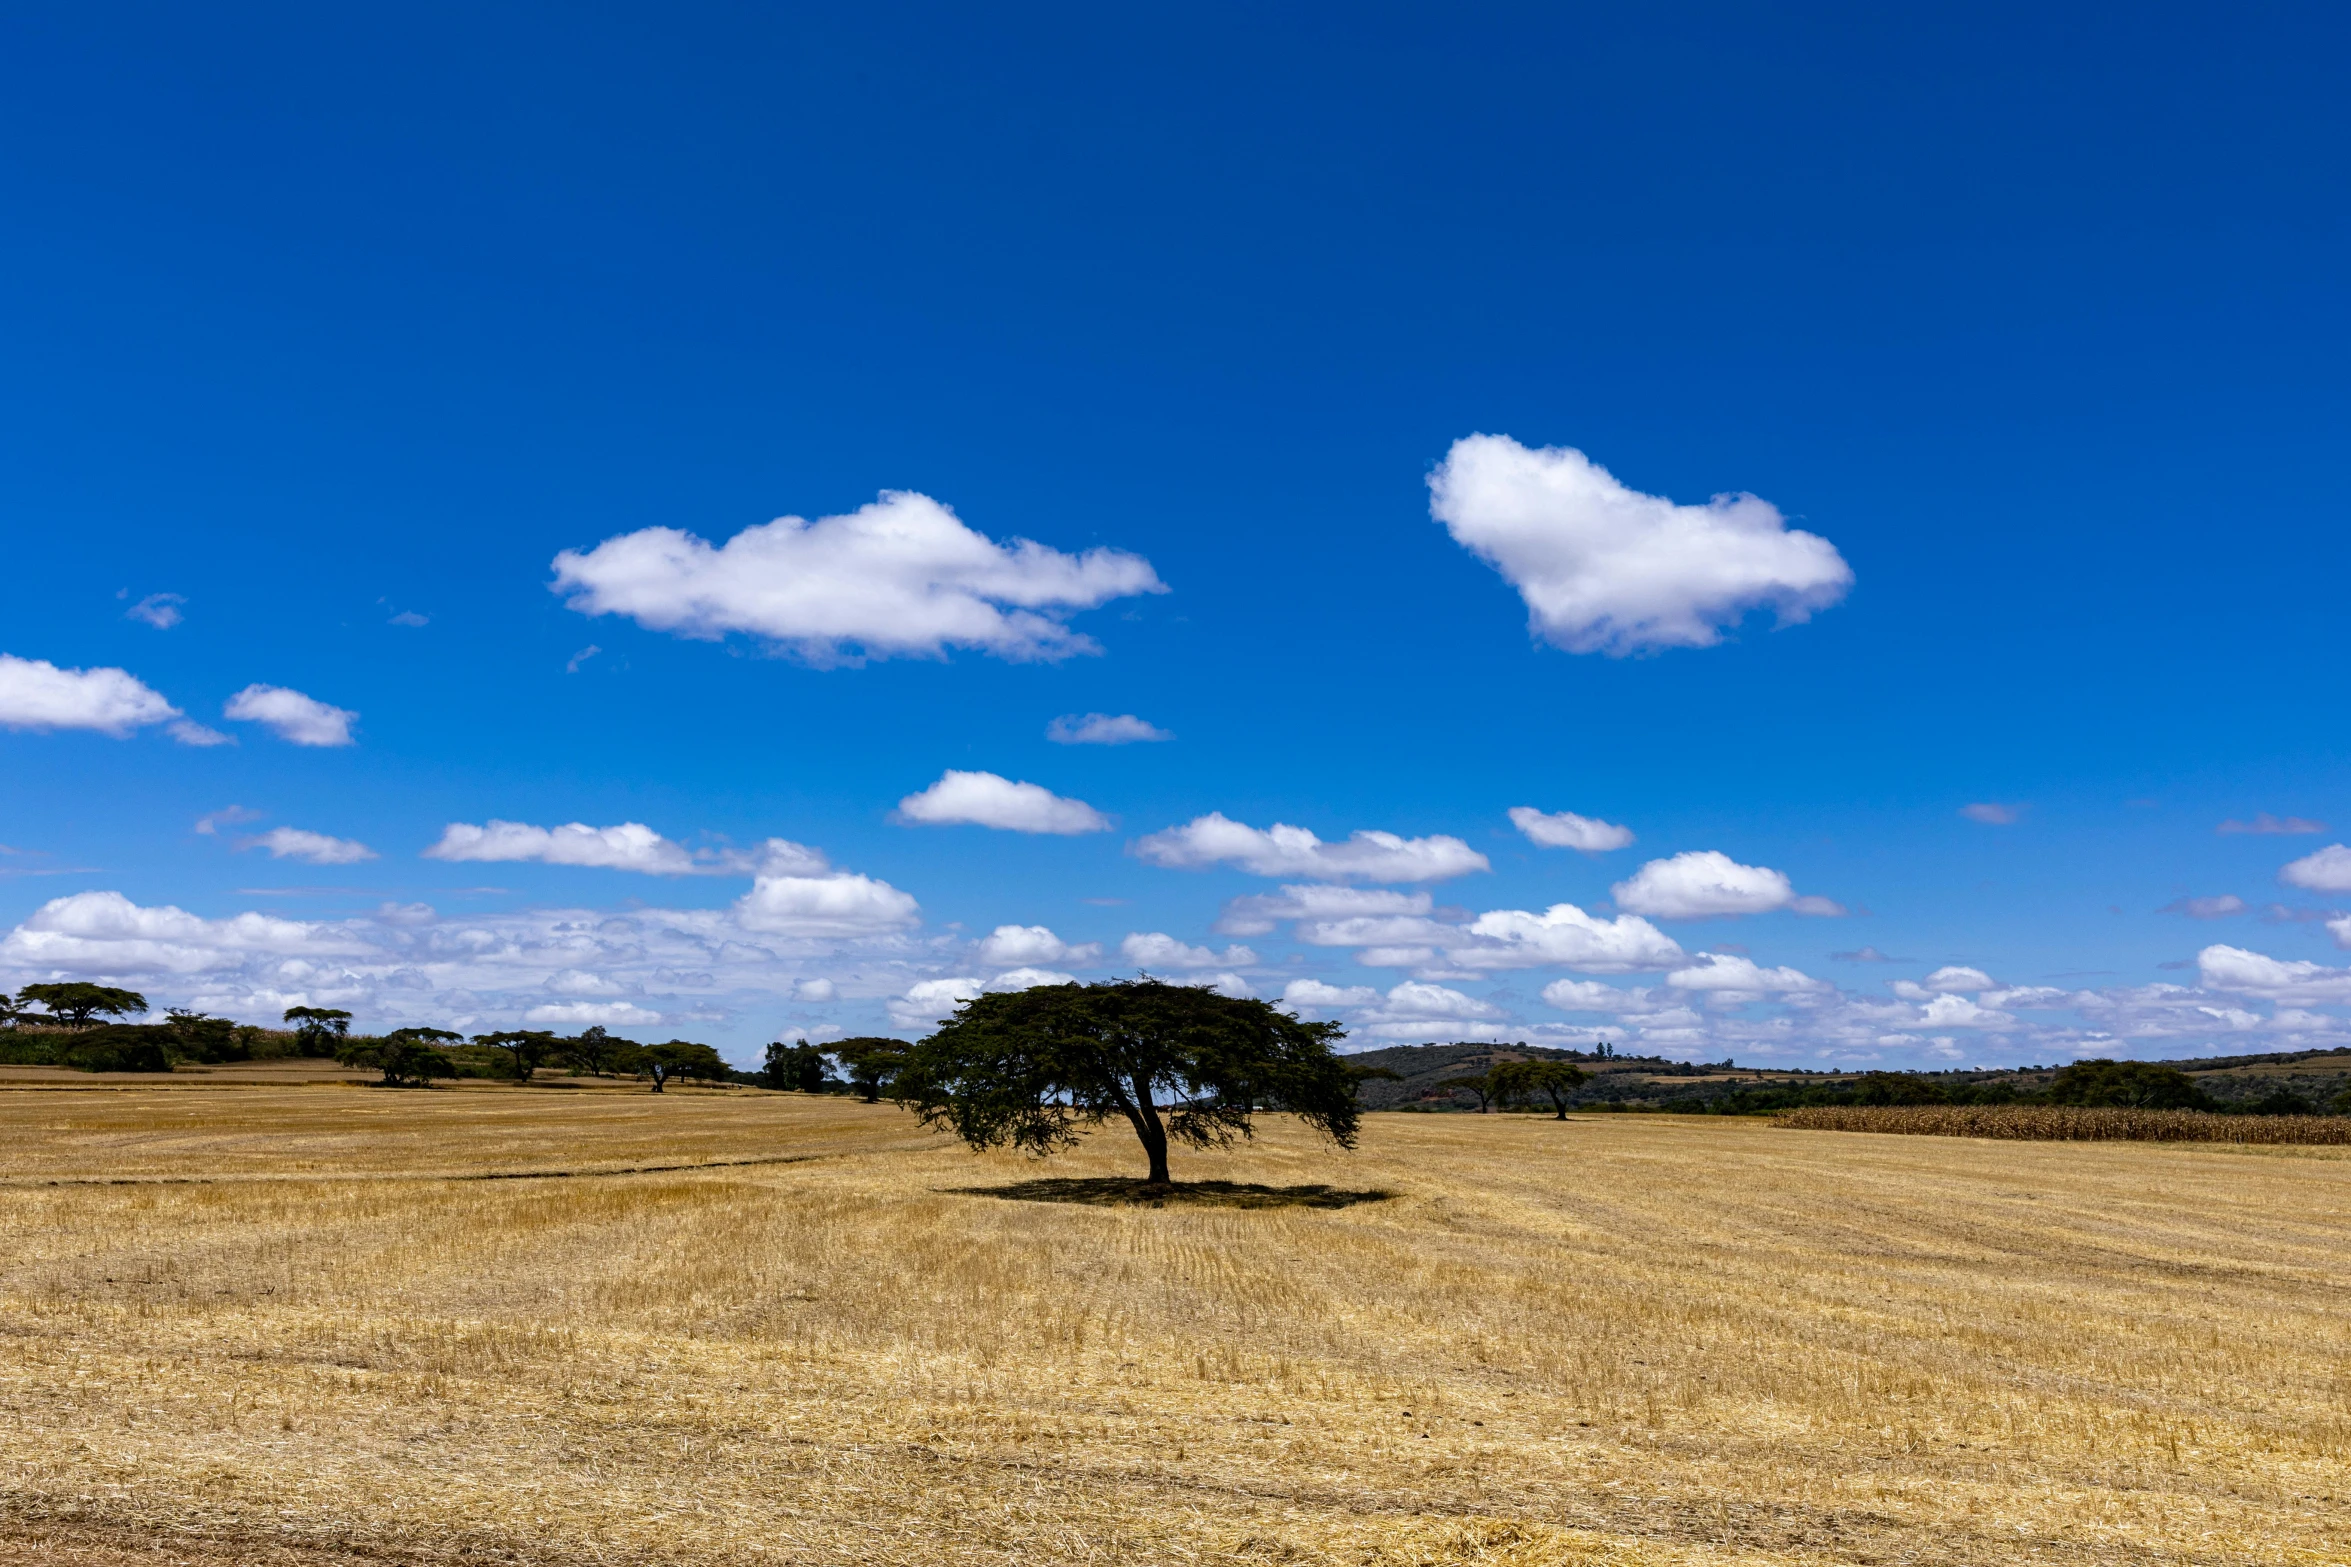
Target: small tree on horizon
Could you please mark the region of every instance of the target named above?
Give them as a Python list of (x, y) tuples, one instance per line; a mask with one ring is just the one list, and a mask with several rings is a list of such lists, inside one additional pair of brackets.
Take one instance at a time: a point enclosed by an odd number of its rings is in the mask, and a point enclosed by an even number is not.
[(148, 1012), (146, 997), (134, 991), (84, 982), (29, 983), (16, 992), (18, 1005), (37, 1004), (46, 1009), (51, 1020), (69, 1027), (87, 1027), (97, 1016), (118, 1017)]
[(840, 1064), (851, 1088), (865, 1104), (876, 1104), (906, 1062), (910, 1046), (904, 1040), (885, 1036), (858, 1036), (834, 1042), (824, 1047), (824, 1052)]
[(1555, 1110), (1555, 1119), (1564, 1120), (1568, 1101), (1574, 1089), (1589, 1080), (1589, 1074), (1563, 1061), (1544, 1059), (1510, 1061), (1494, 1067), (1486, 1076), (1499, 1101), (1507, 1105), (1529, 1100), (1538, 1095), (1548, 1098)]
[(518, 1081), (529, 1082), (538, 1068), (557, 1045), (557, 1037), (549, 1031), (502, 1031), (474, 1036), (472, 1043), (501, 1050), (507, 1053), (511, 1073)]
[(352, 1014), (345, 1010), (297, 1006), (284, 1010), (283, 1020), (294, 1025), (298, 1041), (305, 1055), (316, 1057), (334, 1056), (340, 1042), (346, 1038)]
[(767, 1045), (761, 1075), (764, 1086), (771, 1089), (815, 1093), (823, 1092), (830, 1077), (824, 1050), (814, 1044), (777, 1041)]
[(1342, 1148), (1353, 1149), (1358, 1123), (1353, 1081), (1330, 1045), (1344, 1033), (1334, 1023), (1304, 1022), (1263, 1002), (1145, 978), (1085, 985), (1071, 984), (983, 995), (963, 1003), (935, 1034), (909, 1048), (890, 1090), (928, 1125), (945, 1126), (977, 1150), (1011, 1146), (1042, 1156), (1077, 1143), (1083, 1130), (1116, 1116), (1129, 1122), (1146, 1154), (1149, 1185), (1169, 1185), (1168, 1145), (1221, 1149), (1252, 1135), (1254, 1114), (1278, 1108), (1296, 1114)]
[(1487, 1113), (1496, 1091), (1492, 1073), (1462, 1075), (1442, 1080), (1435, 1086), (1447, 1089), (1466, 1090), (1475, 1095), (1478, 1101), (1478, 1113)]

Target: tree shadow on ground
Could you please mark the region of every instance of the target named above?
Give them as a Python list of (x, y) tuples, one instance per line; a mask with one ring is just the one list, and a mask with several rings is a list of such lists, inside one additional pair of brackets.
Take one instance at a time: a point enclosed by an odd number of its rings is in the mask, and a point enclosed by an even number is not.
[(1191, 1206), (1260, 1209), (1294, 1207), (1337, 1209), (1389, 1199), (1393, 1194), (1383, 1190), (1347, 1190), (1319, 1184), (1279, 1187), (1218, 1181), (1185, 1182), (1156, 1185), (1137, 1178), (1041, 1178), (1000, 1186), (945, 1189), (951, 1194), (989, 1197), (1002, 1200), (1104, 1206)]

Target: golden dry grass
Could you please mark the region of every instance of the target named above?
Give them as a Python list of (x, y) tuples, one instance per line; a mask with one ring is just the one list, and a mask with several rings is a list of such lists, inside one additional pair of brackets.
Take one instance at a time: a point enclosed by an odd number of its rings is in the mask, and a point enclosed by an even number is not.
[[(92, 1567), (139, 1562), (1121, 1563), (1550, 1564), (2343, 1562), (2351, 1489), (2351, 1161), (2331, 1151), (1803, 1135), (1726, 1119), (1373, 1116), (1352, 1159), (1277, 1121), (1253, 1150), (1181, 1163), (1178, 1175), (1235, 1183), (1157, 1206), (1123, 1200), (1135, 1150), (1108, 1136), (1054, 1165), (964, 1154), (885, 1108), (762, 1094), (181, 1090), (0, 1095), (0, 1560)], [(801, 1160), (690, 1171), (457, 1179), (748, 1158)]]
[(1969, 1137), (2022, 1140), (2202, 1142), (2266, 1145), (2351, 1145), (2351, 1117), (2308, 1115), (2232, 1115), (2186, 1110), (2011, 1105), (2007, 1106), (1818, 1106), (1779, 1112), (1775, 1123), (1791, 1129)]

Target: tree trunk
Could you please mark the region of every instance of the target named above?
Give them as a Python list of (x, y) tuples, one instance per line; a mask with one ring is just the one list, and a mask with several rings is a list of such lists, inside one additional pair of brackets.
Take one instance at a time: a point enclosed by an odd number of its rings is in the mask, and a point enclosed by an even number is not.
[(1166, 1131), (1152, 1098), (1148, 1079), (1136, 1078), (1132, 1084), (1136, 1106), (1135, 1125), (1149, 1162), (1148, 1185), (1171, 1185)]

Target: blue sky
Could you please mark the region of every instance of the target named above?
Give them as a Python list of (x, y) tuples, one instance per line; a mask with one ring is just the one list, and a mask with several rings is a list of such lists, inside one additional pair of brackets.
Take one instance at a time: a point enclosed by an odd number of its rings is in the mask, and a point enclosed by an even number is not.
[[(776, 1036), (919, 1031), (959, 994), (1050, 974), (1183, 973), (1346, 1021), (1354, 1044), (1497, 1037), (1789, 1064), (1969, 1064), (2351, 1043), (2351, 808), (2343, 748), (2346, 24), (2324, 8), (1062, 8), (410, 7), (379, 13), (21, 6), (0, 22), (0, 497), (14, 588), (0, 645), (0, 981), (94, 976), (255, 1021), (298, 1002), (350, 1007), (365, 1025), (545, 1026), (707, 1039), (743, 1061)], [(1059, 744), (1049, 723), (1132, 716), (1173, 739)], [(1585, 817), (1584, 849), (1537, 844), (1511, 809)]]

